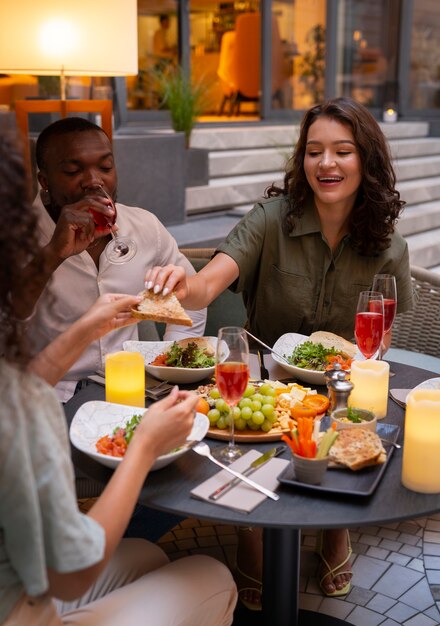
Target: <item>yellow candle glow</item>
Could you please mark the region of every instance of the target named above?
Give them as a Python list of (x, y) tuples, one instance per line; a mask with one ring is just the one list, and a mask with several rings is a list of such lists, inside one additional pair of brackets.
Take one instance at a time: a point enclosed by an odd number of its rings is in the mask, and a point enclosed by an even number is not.
[(387, 362), (375, 360), (366, 360), (364, 361), (353, 361), (351, 365), (351, 370), (350, 379), (354, 387), (348, 399), (348, 406), (355, 408), (365, 409), (374, 413), (379, 420), (386, 416), (388, 403), (389, 369), (389, 365)]
[(121, 404), (140, 407), (145, 407), (145, 369), (143, 356), (139, 353), (131, 352), (118, 352), (107, 355), (105, 363), (106, 395), (106, 401)]
[(404, 486), (411, 490), (422, 493), (440, 493), (440, 389), (421, 389), (410, 392), (407, 397), (406, 407), (402, 472), (402, 482)]

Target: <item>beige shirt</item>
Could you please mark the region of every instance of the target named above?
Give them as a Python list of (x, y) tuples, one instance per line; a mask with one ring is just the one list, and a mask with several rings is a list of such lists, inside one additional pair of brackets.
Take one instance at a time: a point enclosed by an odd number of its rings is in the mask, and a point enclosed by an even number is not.
[[(117, 203), (117, 222), (120, 234), (129, 236), (136, 241), (138, 249), (136, 255), (126, 264), (115, 265), (108, 262), (104, 252), (100, 255), (99, 270), (87, 251), (66, 259), (55, 271), (50, 282), (39, 299), (34, 314), (28, 323), (29, 335), (33, 340), (35, 349), (39, 351), (76, 320), (93, 304), (100, 295), (113, 292), (135, 294), (143, 290), (146, 271), (155, 265), (177, 264), (183, 266), (189, 275), (196, 273), (191, 264), (179, 251), (175, 240), (157, 218), (150, 212), (140, 208), (127, 206)], [(91, 344), (56, 387), (60, 401), (65, 402), (73, 395), (77, 381), (103, 368), (105, 355), (122, 349), (123, 341), (138, 339), (137, 325), (133, 325), (112, 332)], [(203, 336), (206, 320), (206, 309), (199, 311), (186, 311), (193, 321), (191, 328), (178, 325), (167, 325), (164, 340), (172, 340), (190, 336)], [(46, 245), (53, 235), (55, 224), (38, 196), (34, 203), (39, 219), (39, 240), (41, 245)]]
[(217, 250), (231, 256), (238, 264), (240, 273), (238, 281), (230, 288), (237, 292), (242, 292), (248, 316), (249, 329), (258, 337), (272, 346), (283, 333), (296, 332), (307, 335), (318, 330), (325, 330), (336, 333), (350, 340), (354, 335), (354, 323), (358, 296), (361, 291), (371, 289), (374, 275), (378, 273), (388, 273), (396, 276), (397, 288), (398, 313), (412, 308), (412, 292), (407, 243), (397, 232), (392, 234), (390, 247), (374, 257), (361, 256), (350, 244), (350, 235), (344, 238), (334, 253), (321, 233), (319, 220), (314, 204), (307, 205), (303, 217), (297, 221), (295, 229), (289, 234), (283, 233), (282, 220), (286, 210), (286, 204), (283, 197), (275, 197), (259, 203), (243, 218)]

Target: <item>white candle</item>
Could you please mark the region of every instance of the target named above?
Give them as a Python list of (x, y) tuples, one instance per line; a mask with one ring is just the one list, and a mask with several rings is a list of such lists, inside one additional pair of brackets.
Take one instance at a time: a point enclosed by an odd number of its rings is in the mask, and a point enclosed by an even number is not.
[(422, 493), (440, 493), (440, 389), (421, 389), (410, 392), (407, 397), (405, 420), (402, 473), (402, 482), (404, 486), (411, 490)]
[(386, 122), (393, 122), (393, 123), (397, 121), (397, 112), (394, 108), (390, 107), (389, 107), (383, 111), (383, 121)]
[(389, 365), (386, 361), (370, 360), (363, 361), (353, 361), (351, 365), (351, 370), (350, 379), (354, 387), (348, 399), (348, 406), (355, 408), (365, 409), (374, 413), (378, 419), (384, 418), (387, 412), (388, 398), (389, 374)]

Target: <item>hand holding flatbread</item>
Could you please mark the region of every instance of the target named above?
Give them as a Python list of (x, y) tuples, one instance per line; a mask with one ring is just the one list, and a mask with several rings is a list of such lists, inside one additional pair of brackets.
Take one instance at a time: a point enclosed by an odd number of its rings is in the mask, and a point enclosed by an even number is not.
[(170, 324), (175, 324), (187, 326), (192, 326), (192, 320), (186, 313), (176, 296), (172, 293), (165, 295), (161, 294), (155, 294), (150, 290), (146, 290), (140, 293), (144, 298), (136, 307), (131, 309), (132, 315), (137, 318)]

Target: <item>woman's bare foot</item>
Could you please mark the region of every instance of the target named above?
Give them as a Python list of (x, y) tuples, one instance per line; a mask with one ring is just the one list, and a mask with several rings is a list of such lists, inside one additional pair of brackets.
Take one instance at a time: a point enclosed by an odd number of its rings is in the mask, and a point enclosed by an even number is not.
[(326, 595), (332, 595), (345, 588), (352, 578), (351, 565), (349, 561), (351, 553), (348, 531), (345, 529), (322, 530), (322, 542), (320, 554), (322, 560), (319, 569), (318, 575), (321, 587)]

